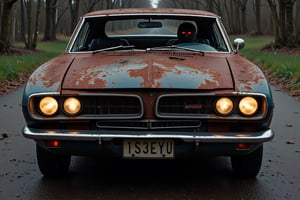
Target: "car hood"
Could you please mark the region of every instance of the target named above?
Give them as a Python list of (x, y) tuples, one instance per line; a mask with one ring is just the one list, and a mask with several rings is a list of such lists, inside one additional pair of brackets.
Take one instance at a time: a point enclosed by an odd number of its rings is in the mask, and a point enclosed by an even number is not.
[(205, 56), (198, 54), (187, 53), (178, 55), (174, 54), (164, 55), (167, 53), (136, 53), (132, 52), (127, 54), (115, 53), (105, 53), (93, 54), (83, 57), (79, 57), (75, 58), (66, 74), (62, 85), (62, 89), (93, 89), (114, 88), (118, 89), (133, 88), (162, 88), (185, 89), (204, 89), (208, 90), (217, 89), (233, 89), (233, 83), (229, 67), (225, 57)]

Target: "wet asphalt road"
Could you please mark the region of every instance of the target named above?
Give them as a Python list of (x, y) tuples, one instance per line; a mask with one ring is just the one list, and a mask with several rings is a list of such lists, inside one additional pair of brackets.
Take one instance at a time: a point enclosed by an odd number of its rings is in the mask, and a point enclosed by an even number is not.
[(44, 179), (37, 166), (35, 155), (35, 144), (32, 140), (24, 139), (20, 131), (25, 124), (21, 111), (21, 95), (23, 90), (22, 88), (14, 92), (0, 97), (0, 200), (20, 199), (27, 200), (51, 200), (110, 199), (114, 200), (119, 199), (125, 200), (130, 199), (204, 199), (213, 200), (224, 199), (245, 200), (300, 199), (300, 102), (273, 88), (273, 94), (276, 106), (272, 126), (276, 135), (273, 141), (265, 144), (263, 164), (260, 173), (256, 179), (244, 180), (233, 178), (231, 172), (230, 159), (221, 157), (217, 158), (202, 158), (197, 160), (179, 161), (170, 160), (166, 161), (142, 160), (116, 160), (112, 161), (96, 158), (73, 157), (69, 176), (62, 179)]

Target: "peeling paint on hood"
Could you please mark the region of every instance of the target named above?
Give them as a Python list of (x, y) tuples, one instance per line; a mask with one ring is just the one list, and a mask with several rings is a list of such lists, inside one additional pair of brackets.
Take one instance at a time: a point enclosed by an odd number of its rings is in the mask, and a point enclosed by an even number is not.
[(228, 63), (229, 63), (232, 70), (234, 82), (236, 87), (235, 90), (238, 92), (258, 92), (266, 94), (269, 94), (269, 88), (267, 80), (264, 75), (262, 71), (254, 64), (248, 60), (238, 55), (230, 55), (232, 56), (228, 56)]
[(70, 54), (64, 54), (62, 55), (50, 60), (39, 67), (33, 72), (28, 81), (26, 87), (26, 91), (33, 93), (36, 92), (60, 92), (61, 88), (61, 84), (64, 76), (74, 57)]
[(97, 54), (76, 58), (72, 64), (65, 77), (62, 89), (91, 89), (114, 88), (120, 89), (123, 88), (162, 88), (185, 89), (203, 89), (207, 90), (218, 89), (233, 89), (233, 84), (230, 71), (225, 57), (216, 57), (195, 55), (183, 56), (173, 56), (147, 53), (129, 54), (124, 55), (120, 54), (106, 53)]

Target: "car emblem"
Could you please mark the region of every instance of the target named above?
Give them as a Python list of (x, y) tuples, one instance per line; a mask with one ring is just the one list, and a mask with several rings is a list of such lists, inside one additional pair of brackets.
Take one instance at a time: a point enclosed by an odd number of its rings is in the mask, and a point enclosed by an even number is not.
[(202, 109), (203, 107), (203, 105), (195, 104), (187, 104), (189, 105), (185, 105), (184, 108), (188, 110), (191, 109)]

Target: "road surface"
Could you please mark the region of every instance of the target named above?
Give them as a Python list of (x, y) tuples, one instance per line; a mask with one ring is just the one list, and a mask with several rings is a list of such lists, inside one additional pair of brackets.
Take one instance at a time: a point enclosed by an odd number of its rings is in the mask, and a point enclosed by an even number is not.
[(136, 199), (161, 199), (165, 200), (172, 199), (203, 199), (216, 200), (220, 199), (241, 200), (265, 200), (300, 199), (300, 102), (273, 88), (273, 94), (275, 102), (275, 112), (272, 126), (276, 135), (273, 141), (265, 144), (263, 164), (260, 173), (256, 179), (245, 180), (233, 178), (229, 159), (224, 157), (216, 158), (203, 158), (195, 160), (181, 162), (172, 160), (165, 161), (143, 160), (117, 160), (113, 161), (96, 158), (73, 157), (69, 176), (62, 179), (47, 179), (43, 177), (38, 168), (35, 156), (35, 143), (31, 140), (23, 138), (21, 130), (25, 124), (21, 109), (21, 98), (23, 87), (16, 91), (0, 97), (0, 200), (20, 199), (29, 200), (51, 200), (110, 199), (119, 200)]

